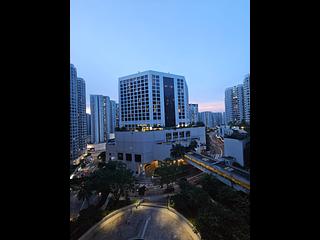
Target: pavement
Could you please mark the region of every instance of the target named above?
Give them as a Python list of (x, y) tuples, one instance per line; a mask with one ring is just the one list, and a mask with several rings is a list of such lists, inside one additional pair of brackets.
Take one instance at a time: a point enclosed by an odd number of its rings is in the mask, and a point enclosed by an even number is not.
[(107, 239), (118, 240), (128, 240), (137, 237), (143, 233), (144, 237), (143, 240), (190, 240), (199, 239), (193, 232), (191, 227), (182, 219), (177, 215), (170, 211), (166, 208), (140, 205), (137, 209), (133, 207), (121, 212), (113, 217), (101, 223), (100, 227), (96, 229), (93, 233), (88, 235), (86, 238), (82, 238), (82, 240), (103, 240)]

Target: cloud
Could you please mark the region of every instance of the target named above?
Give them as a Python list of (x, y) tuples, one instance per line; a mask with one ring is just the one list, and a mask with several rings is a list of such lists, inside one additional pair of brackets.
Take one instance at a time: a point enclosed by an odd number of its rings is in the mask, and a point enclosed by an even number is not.
[(199, 111), (200, 112), (208, 111), (217, 112), (224, 112), (225, 110), (224, 101), (219, 101), (221, 102), (215, 102), (203, 103), (199, 103), (198, 101)]

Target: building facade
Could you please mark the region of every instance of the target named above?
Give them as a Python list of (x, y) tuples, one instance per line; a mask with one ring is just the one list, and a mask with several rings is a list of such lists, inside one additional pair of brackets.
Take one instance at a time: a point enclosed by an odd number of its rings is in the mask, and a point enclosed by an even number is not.
[(244, 97), (244, 113), (245, 121), (248, 123), (250, 123), (250, 74), (249, 74), (245, 77), (243, 85)]
[(230, 122), (236, 122), (241, 123), (239, 122), (245, 121), (250, 124), (250, 74), (249, 74), (245, 76), (243, 83), (226, 89), (225, 92), (225, 120), (227, 125)]
[(85, 82), (83, 78), (77, 78), (78, 101), (78, 130), (79, 150), (79, 154), (83, 154), (86, 150), (87, 140), (87, 128), (86, 109), (86, 89)]
[(119, 103), (116, 103), (116, 128), (119, 128), (120, 127), (119, 120), (120, 116), (119, 109)]
[(222, 112), (222, 125), (226, 125), (226, 117), (225, 112)]
[(95, 144), (107, 142), (109, 138), (111, 129), (111, 106), (110, 99), (108, 96), (98, 95), (90, 95), (90, 99), (91, 121), (91, 143)]
[(227, 124), (230, 122), (241, 122), (244, 118), (244, 105), (243, 90), (243, 86), (244, 85), (240, 84), (239, 85), (232, 87), (226, 89), (225, 94), (225, 106), (226, 120)]
[(87, 129), (87, 143), (91, 143), (91, 114), (86, 113), (86, 117)]
[(198, 104), (189, 104), (189, 119), (191, 124), (196, 124), (198, 121)]
[(119, 125), (128, 129), (135, 129), (141, 126), (145, 126), (149, 127), (158, 126), (166, 127), (185, 126), (189, 124), (188, 113), (188, 88), (184, 77), (182, 76), (167, 73), (152, 71), (143, 72), (119, 78)]
[(117, 108), (117, 104), (114, 100), (110, 100), (110, 110), (111, 116), (110, 114), (111, 120), (110, 118), (111, 123), (110, 128), (110, 133), (115, 133), (116, 123)]
[(213, 121), (212, 119), (213, 125), (213, 127), (220, 126), (223, 124), (223, 117), (221, 112), (213, 112), (212, 115)]
[(70, 160), (75, 160), (78, 156), (79, 143), (78, 138), (78, 103), (77, 98), (78, 100), (77, 83), (77, 71), (73, 64), (71, 64), (70, 67)]
[(132, 170), (135, 174), (139, 174), (143, 172), (148, 165), (155, 161), (161, 161), (170, 158), (170, 152), (172, 145), (178, 143), (184, 146), (189, 146), (192, 140), (196, 140), (199, 145), (205, 145), (206, 141), (205, 132), (205, 127), (192, 127), (188, 128), (181, 128), (165, 130), (139, 131), (116, 131), (115, 141), (106, 143), (106, 160), (122, 161), (122, 162), (126, 163), (127, 167)]
[(224, 156), (227, 157), (231, 157), (235, 159), (235, 161), (243, 167), (245, 167), (246, 163), (246, 156), (247, 158), (246, 150), (250, 143), (249, 139), (248, 138), (244, 139), (238, 139), (227, 137), (225, 134), (224, 141)]
[(200, 121), (203, 122), (206, 127), (211, 128), (213, 127), (213, 116), (212, 112), (208, 111), (204, 111), (206, 112), (200, 112)]
[(73, 64), (70, 64), (70, 160), (74, 160), (80, 156), (81, 154), (85, 152), (86, 148), (87, 127), (86, 124), (86, 98), (85, 83), (84, 79), (77, 77), (77, 70)]

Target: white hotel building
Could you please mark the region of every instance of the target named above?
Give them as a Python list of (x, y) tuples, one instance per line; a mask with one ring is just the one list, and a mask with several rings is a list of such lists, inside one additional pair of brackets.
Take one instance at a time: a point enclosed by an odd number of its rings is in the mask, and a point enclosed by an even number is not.
[(139, 126), (153, 127), (155, 125), (165, 127), (184, 126), (189, 124), (188, 113), (188, 88), (184, 77), (182, 76), (172, 74), (153, 71), (147, 71), (119, 78), (119, 97), (120, 119), (120, 127), (125, 127), (128, 129), (134, 129)]
[(183, 76), (153, 71), (143, 72), (119, 78), (119, 124), (121, 128), (127, 130), (115, 131), (115, 141), (109, 141), (106, 145), (106, 161), (112, 160), (123, 161), (134, 173), (139, 174), (145, 170), (146, 166), (170, 157), (170, 151), (173, 144), (179, 143), (187, 147), (192, 140), (196, 140), (199, 146), (204, 145), (206, 141), (205, 134), (205, 127), (184, 127), (189, 125), (188, 112), (188, 90), (186, 82)]

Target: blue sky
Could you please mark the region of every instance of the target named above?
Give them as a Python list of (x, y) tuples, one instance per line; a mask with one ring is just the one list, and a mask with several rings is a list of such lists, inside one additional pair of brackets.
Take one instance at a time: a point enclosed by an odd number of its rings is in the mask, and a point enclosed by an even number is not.
[(127, 75), (140, 71), (151, 70), (166, 72), (185, 76), (188, 86), (190, 103), (198, 103), (201, 111), (224, 111), (224, 89), (242, 82), (245, 74), (250, 73), (250, 1), (246, 0), (115, 0), (71, 0), (71, 61), (77, 68), (79, 77), (83, 77), (86, 82), (87, 100), (89, 104), (89, 94), (100, 94), (109, 96), (118, 102), (118, 78)]

